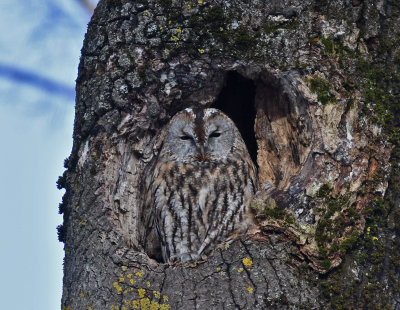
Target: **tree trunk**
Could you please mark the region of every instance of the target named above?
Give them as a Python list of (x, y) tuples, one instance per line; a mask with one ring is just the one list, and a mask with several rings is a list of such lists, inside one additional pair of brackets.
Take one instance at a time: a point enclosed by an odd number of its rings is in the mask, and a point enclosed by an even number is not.
[[(310, 1), (208, 0), (102, 0), (96, 9), (85, 38), (78, 76), (73, 151), (65, 163), (66, 171), (58, 182), (58, 187), (67, 189), (59, 210), (64, 216), (64, 224), (58, 228), (59, 237), (65, 244), (65, 252), (62, 309), (400, 309), (399, 263), (400, 257), (399, 133), (400, 91), (400, 2), (384, 0)], [(238, 126), (253, 158), (257, 163), (260, 187), (251, 204), (257, 221), (247, 234), (220, 248), (202, 262), (170, 265), (157, 262), (155, 254), (142, 250), (152, 247), (140, 238), (145, 223), (141, 220), (149, 210), (142, 210), (143, 184), (147, 167), (160, 148), (160, 131), (173, 115), (184, 108), (197, 106), (219, 108), (231, 117)]]

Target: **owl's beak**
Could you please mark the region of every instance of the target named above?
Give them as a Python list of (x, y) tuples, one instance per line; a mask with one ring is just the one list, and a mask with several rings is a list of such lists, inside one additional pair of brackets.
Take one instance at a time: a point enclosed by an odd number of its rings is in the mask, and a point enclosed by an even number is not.
[(206, 149), (204, 145), (200, 144), (199, 147), (200, 153), (198, 157), (197, 155), (197, 160), (203, 162), (209, 161), (209, 157), (207, 153)]
[(204, 157), (204, 156), (206, 152), (205, 153), (205, 149), (204, 145), (200, 145), (200, 152), (203, 157)]

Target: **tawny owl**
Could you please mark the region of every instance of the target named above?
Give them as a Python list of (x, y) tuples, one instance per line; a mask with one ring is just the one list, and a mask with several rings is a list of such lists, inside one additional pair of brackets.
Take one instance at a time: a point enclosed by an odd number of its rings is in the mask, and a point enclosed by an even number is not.
[(200, 108), (183, 110), (174, 116), (166, 127), (164, 138), (159, 155), (151, 173), (146, 195), (146, 206), (152, 209), (155, 224), (161, 243), (162, 257), (165, 262), (176, 261), (183, 262), (200, 259), (203, 255), (207, 255), (219, 244), (233, 236), (246, 230), (251, 222), (247, 203), (255, 192), (257, 185), (256, 169), (250, 157), (244, 142), (233, 121), (220, 111), (216, 109), (204, 109)]

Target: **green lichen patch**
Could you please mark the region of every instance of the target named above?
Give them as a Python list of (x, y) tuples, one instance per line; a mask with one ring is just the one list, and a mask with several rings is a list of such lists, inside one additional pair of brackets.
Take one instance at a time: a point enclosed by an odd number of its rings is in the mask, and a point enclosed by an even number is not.
[(222, 7), (218, 5), (208, 8), (203, 18), (205, 23), (209, 25), (210, 30), (214, 31), (218, 31), (220, 27), (225, 27), (226, 18)]
[(316, 197), (323, 198), (328, 198), (330, 195), (332, 191), (332, 189), (329, 184), (325, 183), (319, 188), (319, 189), (316, 194)]
[[(343, 240), (340, 246), (341, 253), (346, 255), (346, 262), (330, 273), (329, 277), (318, 282), (324, 298), (330, 302), (332, 309), (391, 309), (392, 296), (382, 293), (386, 291), (385, 285), (388, 285), (398, 291), (399, 284), (398, 275), (400, 268), (400, 232), (396, 226), (388, 227), (388, 219), (393, 218), (393, 224), (400, 219), (400, 213), (392, 198), (395, 193), (391, 189), (391, 184), (389, 184), (389, 192), (385, 198), (379, 197), (371, 200), (360, 215), (353, 207), (347, 209), (347, 214), (355, 218), (362, 215), (366, 221), (364, 231), (354, 231)], [(400, 183), (400, 167), (393, 169), (390, 183), (396, 184)], [(390, 235), (396, 237), (389, 242), (384, 236), (389, 230), (393, 231)], [(382, 282), (383, 274), (387, 282)], [(370, 188), (367, 192), (371, 192)]]
[(263, 27), (265, 34), (269, 35), (270, 34), (276, 34), (278, 30), (281, 26), (281, 23), (271, 20), (267, 20), (264, 25)]
[[(400, 111), (400, 95), (398, 91), (400, 88), (400, 74), (390, 70), (389, 71), (376, 64), (372, 64), (365, 60), (359, 60), (356, 64), (356, 72), (362, 79), (360, 81), (360, 87), (366, 103), (363, 113), (369, 113), (368, 107), (373, 107), (375, 112), (371, 120), (372, 122), (376, 122), (383, 127), (390, 141), (394, 145), (400, 145), (399, 115)], [(395, 91), (388, 91), (388, 84)]]
[[(390, 211), (382, 206), (382, 200), (370, 202), (366, 216), (366, 223), (364, 231), (359, 233), (355, 232), (342, 242), (341, 247), (348, 249), (352, 248), (353, 250), (347, 252), (347, 259), (348, 263), (342, 265), (331, 273), (328, 278), (324, 279), (318, 283), (321, 289), (324, 298), (330, 301), (333, 309), (391, 309), (391, 297), (382, 293), (385, 289), (385, 284), (377, 280), (385, 273), (389, 275), (389, 281), (395, 281), (390, 285), (397, 285), (396, 280), (400, 264), (399, 265), (400, 254), (399, 247), (400, 243), (399, 238), (395, 239), (392, 245), (389, 248), (385, 241), (381, 239), (382, 225)], [(380, 214), (380, 216), (369, 216), (374, 213)], [(348, 274), (351, 269), (351, 276)], [(373, 212), (372, 209), (378, 210)], [(376, 298), (379, 294), (380, 298)]]
[(324, 51), (328, 56), (333, 57), (338, 57), (339, 61), (344, 59), (345, 58), (354, 58), (356, 57), (356, 53), (346, 46), (342, 44), (339, 40), (337, 40), (326, 38), (322, 38), (318, 40), (323, 44), (324, 48)]
[(329, 81), (318, 76), (314, 76), (314, 77), (308, 79), (310, 90), (318, 96), (318, 100), (323, 104), (332, 103), (336, 103), (336, 99), (332, 91), (333, 87)]
[(240, 27), (239, 29), (234, 32), (234, 38), (233, 47), (242, 51), (245, 51), (252, 48), (256, 43), (256, 39), (254, 35), (255, 34), (250, 33), (249, 30), (243, 27)]
[(290, 214), (288, 210), (278, 207), (274, 199), (268, 198), (267, 200), (262, 202), (258, 200), (254, 200), (251, 205), (252, 210), (253, 210), (258, 218), (263, 219), (265, 218), (274, 221), (279, 221), (282, 225), (289, 224), (294, 225), (296, 222), (295, 218)]
[(317, 194), (318, 199), (323, 199), (322, 207), (318, 208), (319, 218), (315, 232), (315, 238), (322, 260), (322, 266), (325, 270), (330, 268), (329, 258), (340, 250), (342, 254), (343, 254), (352, 248), (358, 240), (359, 232), (355, 227), (361, 216), (356, 212), (355, 207), (350, 204), (351, 193), (334, 197), (330, 196), (330, 187), (323, 184)]

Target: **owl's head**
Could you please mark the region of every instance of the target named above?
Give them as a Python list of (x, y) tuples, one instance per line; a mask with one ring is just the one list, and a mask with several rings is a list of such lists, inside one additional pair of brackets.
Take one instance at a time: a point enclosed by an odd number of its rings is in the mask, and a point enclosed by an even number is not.
[(219, 161), (224, 159), (237, 150), (248, 152), (238, 130), (232, 120), (219, 110), (210, 108), (206, 109), (201, 108), (195, 109), (188, 108), (176, 114), (171, 120), (167, 126), (167, 130), (161, 153), (161, 157), (165, 160), (178, 161), (194, 163), (202, 163)]

